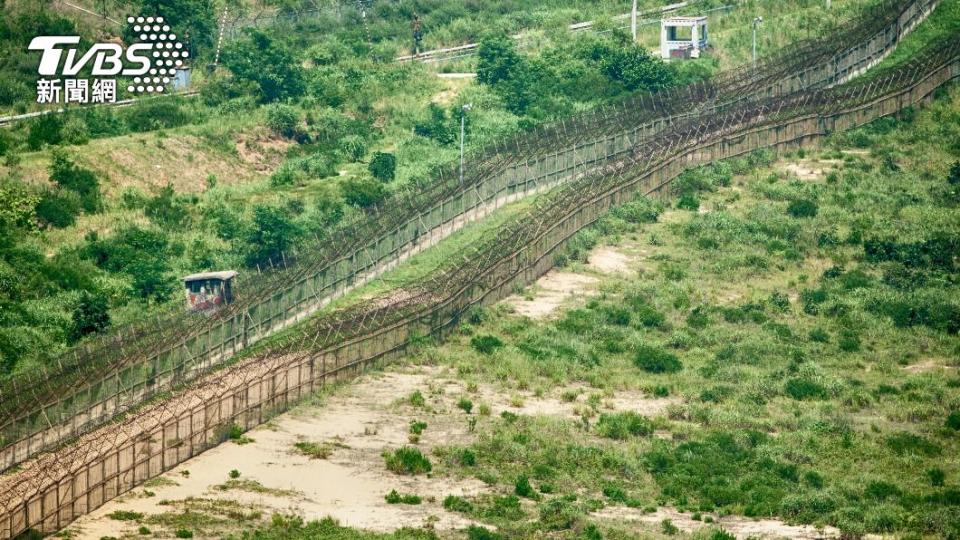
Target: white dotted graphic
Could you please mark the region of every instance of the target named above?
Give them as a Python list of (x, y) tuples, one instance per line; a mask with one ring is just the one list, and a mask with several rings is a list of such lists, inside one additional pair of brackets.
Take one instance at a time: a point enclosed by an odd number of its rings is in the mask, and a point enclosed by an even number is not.
[(131, 16), (126, 19), (141, 43), (152, 44), (153, 50), (150, 55), (152, 59), (148, 73), (140, 77), (134, 77), (131, 85), (127, 86), (128, 93), (162, 93), (167, 85), (176, 74), (177, 69), (183, 66), (183, 59), (189, 57), (183, 43), (177, 41), (177, 36), (169, 25), (165, 24), (163, 17), (143, 16), (135, 17)]

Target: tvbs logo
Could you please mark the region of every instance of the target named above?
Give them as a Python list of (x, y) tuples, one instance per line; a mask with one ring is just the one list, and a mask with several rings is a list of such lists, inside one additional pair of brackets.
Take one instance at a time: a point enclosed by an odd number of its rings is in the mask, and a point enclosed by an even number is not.
[[(82, 103), (116, 102), (116, 79), (99, 77), (132, 77), (126, 91), (133, 93), (163, 93), (175, 77), (178, 69), (182, 69), (189, 55), (188, 51), (161, 17), (130, 17), (126, 20), (140, 41), (125, 47), (117, 43), (96, 43), (82, 54), (78, 49), (80, 36), (40, 36), (33, 39), (28, 48), (42, 52), (37, 73), (42, 76), (37, 85), (38, 103), (62, 103)], [(95, 79), (76, 78), (86, 67)]]

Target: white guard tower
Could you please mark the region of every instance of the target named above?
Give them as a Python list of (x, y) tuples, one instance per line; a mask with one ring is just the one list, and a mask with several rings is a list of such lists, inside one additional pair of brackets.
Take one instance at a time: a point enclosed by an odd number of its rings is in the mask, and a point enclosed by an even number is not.
[(669, 17), (661, 20), (661, 33), (660, 46), (662, 59), (681, 58), (699, 58), (700, 54), (708, 45), (707, 26), (707, 17), (701, 16), (699, 17)]

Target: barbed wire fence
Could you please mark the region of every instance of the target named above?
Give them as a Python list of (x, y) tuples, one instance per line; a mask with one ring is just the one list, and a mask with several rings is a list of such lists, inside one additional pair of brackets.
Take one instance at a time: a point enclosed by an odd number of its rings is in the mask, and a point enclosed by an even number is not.
[(271, 262), (272, 270), (237, 280), (242, 295), (236, 303), (212, 316), (174, 313), (128, 327), (74, 350), (36, 377), (7, 381), (0, 387), (0, 468), (4, 469), (91, 429), (163, 392), (195, 380), (258, 341), (303, 320), (322, 307), (473, 221), (512, 201), (582, 177), (622, 159), (642, 139), (652, 137), (689, 118), (720, 113), (752, 97), (777, 96), (801, 89), (828, 86), (848, 79), (888, 55), (901, 37), (936, 6), (936, 0), (915, 1), (893, 0), (868, 13), (845, 33), (848, 39), (804, 42), (791, 52), (769, 60), (756, 70), (742, 69), (721, 75), (714, 81), (639, 96), (534, 130), (473, 154), (464, 184), (459, 184), (454, 165), (439, 170), (434, 182), (395, 194), (389, 204), (360, 216), (337, 232), (338, 242), (325, 244), (322, 238), (311, 249)]
[(538, 198), (530, 210), (472, 246), (469, 253), (435, 270), (416, 285), (376, 296), (365, 304), (326, 314), (306, 324), (288, 339), (258, 352), (230, 369), (212, 373), (171, 398), (150, 405), (124, 419), (85, 436), (56, 452), (46, 453), (26, 463), (14, 473), (0, 477), (0, 493), (7, 495), (0, 505), (0, 538), (9, 538), (30, 528), (51, 533), (118, 495), (222, 441), (231, 427), (252, 428), (329, 382), (348, 377), (362, 369), (402, 353), (412, 336), (441, 335), (457, 329), (459, 318), (472, 307), (487, 304), (512, 293), (515, 286), (529, 283), (552, 267), (552, 256), (570, 237), (602, 217), (610, 207), (642, 194), (667, 197), (669, 182), (685, 170), (712, 161), (743, 155), (760, 148), (790, 149), (800, 147), (834, 131), (852, 128), (928, 100), (935, 90), (960, 78), (960, 35), (925, 48), (908, 63), (861, 82), (758, 99), (713, 115), (686, 119), (640, 142), (622, 159)]

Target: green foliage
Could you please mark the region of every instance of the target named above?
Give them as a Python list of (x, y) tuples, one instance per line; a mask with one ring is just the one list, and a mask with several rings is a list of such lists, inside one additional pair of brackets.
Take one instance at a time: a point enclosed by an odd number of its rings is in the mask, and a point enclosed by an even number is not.
[(118, 510), (108, 514), (111, 519), (121, 521), (133, 521), (138, 520), (143, 518), (143, 514), (138, 512)]
[(246, 258), (246, 266), (263, 268), (284, 264), (284, 255), (297, 240), (302, 233), (302, 229), (295, 223), (289, 211), (285, 208), (269, 205), (256, 205), (253, 209), (252, 227), (247, 237), (249, 248)]
[(473, 402), (466, 398), (462, 398), (457, 402), (457, 407), (464, 411), (465, 413), (470, 414), (473, 408)]
[(539, 499), (539, 495), (530, 483), (528, 476), (524, 475), (519, 475), (514, 484), (514, 492), (517, 496), (536, 500)]
[(93, 171), (76, 165), (66, 152), (56, 148), (52, 153), (52, 159), (50, 169), (50, 179), (62, 188), (72, 191), (80, 197), (81, 204), (84, 210), (91, 213), (99, 211), (102, 205), (98, 179)]
[(140, 100), (125, 112), (127, 129), (134, 132), (145, 132), (173, 128), (186, 125), (198, 119), (196, 111), (188, 111), (179, 98), (165, 98), (153, 100)]
[(448, 510), (456, 512), (467, 513), (472, 512), (474, 508), (472, 503), (463, 497), (451, 495), (448, 495), (443, 502), (443, 507)]
[(169, 296), (174, 285), (174, 278), (170, 275), (169, 256), (173, 253), (165, 233), (134, 226), (120, 230), (110, 238), (101, 240), (96, 235), (90, 236), (83, 254), (99, 267), (113, 273), (123, 273), (130, 277), (135, 292), (144, 299), (164, 300)]
[(502, 340), (496, 336), (487, 334), (471, 336), (470, 344), (473, 349), (483, 354), (490, 355), (498, 349), (504, 346), (504, 344)]
[(82, 210), (82, 203), (79, 195), (72, 191), (64, 189), (54, 189), (44, 191), (35, 208), (36, 217), (43, 223), (56, 228), (64, 228), (73, 225)]
[(658, 347), (649, 345), (640, 345), (637, 349), (634, 359), (635, 365), (644, 371), (655, 374), (672, 373), (679, 372), (682, 368), (682, 364), (677, 356)]
[(677, 208), (687, 210), (693, 211), (697, 211), (700, 206), (700, 202), (698, 198), (695, 194), (690, 193), (686, 193), (681, 195), (676, 204)]
[(341, 190), (344, 200), (350, 205), (362, 208), (369, 208), (383, 201), (387, 197), (388, 193), (383, 184), (371, 178), (360, 178), (358, 179), (349, 179), (340, 184)]
[(417, 435), (421, 435), (427, 427), (427, 423), (425, 422), (413, 420), (409, 425), (409, 433)]
[(810, 218), (817, 215), (818, 207), (815, 201), (807, 199), (798, 199), (790, 202), (787, 208), (787, 213), (793, 217), (798, 218)]
[(415, 475), (429, 473), (432, 469), (432, 465), (428, 459), (421, 453), (419, 449), (410, 447), (403, 447), (394, 450), (393, 452), (385, 452), (383, 455), (385, 459), (387, 469), (397, 474)]
[(420, 496), (413, 494), (400, 494), (394, 489), (385, 496), (385, 501), (389, 504), (400, 504), (417, 505), (421, 504), (422, 500)]
[(193, 531), (186, 529), (177, 529), (175, 532), (175, 537), (177, 538), (186, 539), (193, 538)]
[(632, 411), (618, 413), (602, 414), (596, 424), (596, 428), (597, 432), (600, 436), (617, 440), (626, 440), (632, 437), (644, 437), (653, 434), (653, 425), (650, 420)]
[(110, 325), (110, 317), (108, 309), (108, 300), (103, 294), (95, 294), (84, 291), (78, 300), (72, 315), (71, 341), (76, 341), (89, 334), (101, 332)]
[(382, 182), (390, 182), (394, 180), (396, 167), (396, 159), (393, 153), (375, 152), (368, 166), (369, 171), (373, 177)]
[(459, 131), (457, 124), (439, 104), (433, 103), (429, 103), (427, 111), (427, 117), (421, 121), (416, 123), (414, 127), (414, 133), (421, 136), (431, 139), (443, 145), (449, 145), (454, 143), (458, 139)]
[(614, 48), (607, 52), (602, 62), (602, 68), (604, 72), (610, 79), (622, 83), (628, 91), (644, 90), (658, 90), (669, 86), (673, 83), (675, 74), (666, 63), (654, 57), (643, 47), (631, 44), (622, 47)]
[(828, 392), (822, 385), (813, 380), (802, 378), (792, 378), (787, 380), (784, 386), (784, 392), (792, 398), (797, 400), (820, 399), (824, 399), (828, 397)]
[(535, 101), (534, 76), (527, 60), (516, 51), (514, 41), (505, 35), (498, 35), (485, 38), (480, 43), (478, 50), (477, 81), (482, 84), (491, 86), (502, 99), (507, 110), (519, 115), (525, 114)]
[(161, 227), (173, 229), (180, 229), (186, 224), (189, 218), (188, 211), (184, 204), (177, 198), (172, 185), (168, 184), (161, 189), (157, 195), (147, 200), (144, 206), (144, 213), (152, 222)]
[(52, 114), (47, 114), (41, 116), (29, 124), (27, 140), (27, 146), (30, 150), (35, 151), (40, 149), (45, 145), (56, 145), (61, 143), (63, 139), (62, 131), (63, 127), (63, 120), (60, 115)]
[(946, 427), (952, 429), (956, 431), (960, 431), (960, 410), (953, 410), (947, 417), (945, 423)]
[(939, 445), (920, 435), (908, 432), (899, 432), (886, 437), (886, 443), (888, 447), (896, 453), (903, 455), (920, 455), (930, 457), (940, 455), (942, 450)]
[(269, 128), (279, 135), (290, 138), (296, 134), (301, 120), (299, 111), (296, 108), (285, 104), (276, 103), (268, 105), (265, 109), (266, 113), (266, 123)]
[(228, 473), (229, 478), (234, 479), (238, 479), (241, 475), (239, 471), (235, 469), (233, 469)]
[(407, 398), (411, 406), (420, 408), (425, 406), (425, 399), (420, 391), (416, 390)]
[(252, 81), (258, 85), (261, 101), (272, 102), (300, 97), (305, 91), (303, 71), (296, 56), (285, 46), (266, 33), (256, 29), (247, 29), (248, 38), (236, 41), (225, 47), (222, 56), (222, 62), (238, 79)]

